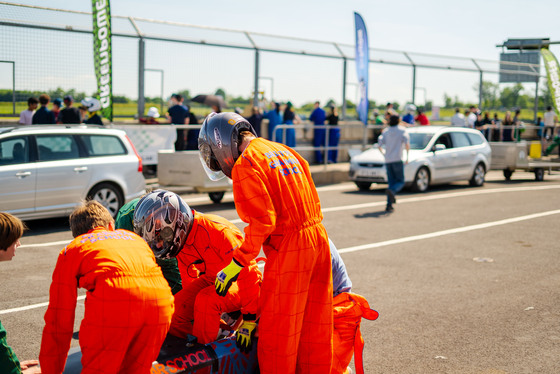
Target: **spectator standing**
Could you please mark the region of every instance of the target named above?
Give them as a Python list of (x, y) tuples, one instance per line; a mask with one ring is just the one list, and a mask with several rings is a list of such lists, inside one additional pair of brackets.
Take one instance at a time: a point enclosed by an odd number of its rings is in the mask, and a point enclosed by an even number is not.
[(31, 125), (33, 124), (32, 119), (36, 109), (38, 105), (38, 101), (35, 97), (31, 97), (27, 99), (28, 108), (20, 113), (19, 124), (26, 125)]
[(467, 120), (467, 127), (474, 129), (477, 119), (477, 114), (476, 107), (474, 106), (470, 106), (469, 115), (468, 113)]
[(269, 140), (280, 141), (280, 138), (275, 138), (274, 135), (275, 131), (275, 127), (282, 122), (282, 116), (280, 112), (280, 104), (277, 102), (272, 103), (272, 107), (269, 111), (265, 112), (263, 117), (269, 121), (268, 126), (268, 136)]
[(83, 117), (84, 119), (84, 123), (89, 124), (93, 124), (103, 126), (103, 123), (101, 117), (98, 113), (101, 109), (101, 104), (98, 99), (89, 97), (82, 100), (81, 103), (86, 109), (86, 113)]
[[(11, 261), (15, 255), (15, 251), (20, 245), (20, 238), (22, 237), (25, 227), (21, 221), (16, 217), (8, 213), (0, 213), (0, 261)], [(20, 374), (41, 373), (37, 360), (24, 361), (20, 362), (11, 347), (7, 344), (6, 331), (0, 321), (0, 372), (4, 374)]]
[(460, 108), (456, 108), (455, 110), (455, 114), (452, 116), (451, 121), (451, 126), (460, 127), (466, 127), (466, 125), (465, 116), (461, 113)]
[(543, 130), (545, 125), (543, 119), (542, 121), (542, 117), (538, 116), (535, 124), (538, 128), (537, 132), (537, 136), (540, 138), (542, 138), (544, 134), (543, 135)]
[(263, 118), (263, 114), (261, 112), (260, 108), (256, 106), (255, 106), (253, 107), (252, 108), (252, 112), (251, 116), (247, 119), (251, 125), (252, 125), (256, 132), (258, 137), (261, 137), (262, 135), (261, 127)]
[(423, 109), (418, 109), (417, 111), (418, 115), (416, 116), (415, 121), (419, 123), (419, 124), (423, 126), (427, 125), (431, 125), (430, 124), (428, 117), (424, 114)]
[(323, 163), (324, 157), (323, 151), (318, 147), (324, 147), (326, 138), (326, 129), (325, 125), (326, 115), (325, 111), (320, 107), (320, 102), (316, 101), (314, 104), (314, 109), (310, 115), (309, 120), (313, 123), (314, 127), (314, 138), (313, 143), (315, 150), (316, 162), (319, 164)]
[(82, 120), (79, 110), (73, 106), (73, 98), (70, 94), (64, 97), (64, 104), (65, 108), (60, 111), (57, 123), (62, 124), (81, 124)]
[(520, 113), (521, 113), (520, 109), (516, 109), (513, 120), (514, 129), (513, 130), (513, 136), (514, 140), (518, 141), (520, 140), (522, 123), (520, 119)]
[(476, 122), (475, 126), (484, 136), (488, 141), (490, 128), (491, 127), (492, 121), (489, 116), (489, 112), (485, 111), (482, 119)]
[[(199, 131), (201, 130), (195, 129), (191, 130), (188, 130), (187, 137), (187, 150), (198, 150), (198, 141)], [(195, 114), (190, 110), (189, 111), (189, 125), (198, 125), (199, 123), (197, 118)]]
[(56, 124), (54, 113), (48, 109), (48, 105), (50, 101), (50, 96), (46, 94), (42, 94), (39, 98), (39, 102), (41, 106), (34, 114), (32, 120), (32, 124)]
[(498, 116), (498, 113), (494, 113), (493, 119), (492, 122), (492, 130), (489, 134), (489, 141), (500, 141), (501, 121)]
[(408, 164), (408, 155), (410, 147), (409, 136), (404, 127), (398, 124), (400, 121), (399, 116), (394, 115), (390, 117), (389, 127), (385, 129), (378, 141), (380, 152), (384, 155), (387, 172), (388, 185), (387, 192), (387, 202), (386, 211), (391, 212), (394, 210), (393, 205), (396, 201), (395, 195), (404, 187), (404, 165), (402, 159), (403, 148), (406, 148), (406, 159), (405, 164)]
[[(547, 106), (546, 111), (544, 114), (544, 136), (547, 140), (549, 139), (553, 139), (554, 137), (554, 130), (557, 125), (558, 119), (555, 112), (552, 107), (553, 106)], [(550, 136), (546, 135), (550, 132)]]
[(389, 101), (386, 105), (386, 110), (385, 115), (388, 120), (391, 115), (396, 115), (396, 111), (394, 109), (394, 105), (390, 102)]
[(55, 122), (56, 124), (58, 121), (59, 115), (61, 108), (62, 104), (62, 100), (58, 98), (57, 98), (53, 100), (52, 105), (52, 112), (54, 116)]
[[(184, 100), (181, 94), (173, 94), (170, 99), (171, 105), (168, 110), (168, 115), (167, 117), (170, 123), (177, 125), (185, 125), (189, 124), (189, 111), (187, 107), (183, 103)], [(186, 138), (187, 130), (183, 129), (177, 129), (177, 139), (175, 143), (175, 150), (178, 151), (187, 150), (187, 140)]]
[(158, 107), (150, 107), (147, 113), (146, 118), (141, 118), (140, 117), (139, 122), (143, 124), (159, 124), (159, 121), (156, 119), (160, 117), (160, 116), (159, 112), (157, 108)]
[[(327, 121), (328, 125), (333, 126), (329, 130), (329, 147), (338, 147), (339, 142), (340, 138), (340, 129), (338, 126), (339, 117), (338, 113), (337, 108), (333, 105), (329, 114), (327, 117)], [(328, 163), (337, 163), (338, 149), (336, 148), (334, 149), (330, 149), (328, 153)]]
[[(276, 135), (277, 141), (283, 140), (284, 144), (292, 148), (296, 146), (296, 142), (295, 129), (291, 128), (283, 130), (282, 129), (278, 130)], [(292, 103), (288, 101), (284, 110), (283, 117), (283, 124), (292, 125), (296, 124), (301, 122), (300, 118), (294, 111)], [(285, 130), (285, 140), (282, 136)]]
[(376, 109), (374, 109), (372, 114), (373, 116), (374, 123), (377, 125), (383, 125), (387, 123), (387, 122), (384, 117), (385, 116), (380, 115), (379, 111)]
[(508, 142), (514, 141), (513, 135), (513, 131), (514, 123), (511, 117), (511, 112), (507, 111), (505, 114), (504, 120), (503, 120), (501, 128), (501, 135), (500, 137), (501, 141)]
[(409, 125), (413, 125), (415, 124), (414, 113), (416, 110), (416, 106), (413, 104), (407, 104), (405, 107), (405, 114), (402, 118), (402, 122), (404, 122), (408, 124)]

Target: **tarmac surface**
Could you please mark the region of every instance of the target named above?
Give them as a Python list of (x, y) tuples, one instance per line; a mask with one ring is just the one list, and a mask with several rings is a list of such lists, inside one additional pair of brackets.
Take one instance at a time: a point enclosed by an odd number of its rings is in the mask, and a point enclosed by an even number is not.
[[(482, 188), (469, 187), (466, 181), (432, 188), (426, 193), (403, 192), (398, 195), (394, 213), (385, 213), (385, 185), (373, 185), (371, 191), (361, 192), (350, 181), (318, 187), (328, 233), (340, 251), (353, 283), (353, 292), (363, 295), (381, 315), (377, 321), (363, 320), (361, 329), (365, 340), (364, 365), (367, 373), (560, 373), (560, 273), (558, 269), (560, 259), (558, 226), (560, 222), (560, 172), (546, 173), (544, 182), (536, 182), (532, 173), (515, 172), (511, 181), (505, 181), (500, 171), (490, 171)], [(0, 319), (8, 332), (8, 342), (21, 360), (38, 358), (51, 274), (58, 254), (71, 239), (66, 218), (27, 222), (30, 229), (25, 235), (14, 259), (0, 264)], [(226, 194), (221, 204), (212, 204), (207, 195), (186, 191), (179, 191), (192, 208), (205, 213), (215, 213), (233, 221), (241, 229), (244, 225), (237, 216), (231, 193)], [(82, 295), (76, 309), (76, 332), (84, 310)]]

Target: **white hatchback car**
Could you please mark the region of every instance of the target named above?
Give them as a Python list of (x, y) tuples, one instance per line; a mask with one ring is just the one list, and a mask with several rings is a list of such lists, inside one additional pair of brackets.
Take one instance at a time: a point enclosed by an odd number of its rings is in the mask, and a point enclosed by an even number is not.
[[(422, 192), (426, 191), (430, 185), (441, 184), (455, 181), (468, 180), (472, 186), (480, 186), (484, 184), (486, 172), (489, 168), (491, 159), (491, 149), (488, 143), (479, 130), (445, 126), (419, 126), (406, 128), (410, 138), (409, 163), (404, 167), (405, 184), (414, 190)], [(385, 160), (377, 145), (351, 158), (350, 167), (350, 179), (354, 181), (360, 190), (368, 190), (372, 183), (387, 183)], [(403, 151), (403, 160), (406, 158)]]
[(76, 206), (84, 199), (94, 199), (104, 205), (114, 217), (120, 208), (126, 201), (141, 196), (145, 191), (145, 182), (142, 172), (142, 161), (124, 131), (97, 127), (77, 126), (25, 126), (13, 128), (0, 128), (0, 211), (12, 213), (22, 219), (36, 219), (69, 215)]

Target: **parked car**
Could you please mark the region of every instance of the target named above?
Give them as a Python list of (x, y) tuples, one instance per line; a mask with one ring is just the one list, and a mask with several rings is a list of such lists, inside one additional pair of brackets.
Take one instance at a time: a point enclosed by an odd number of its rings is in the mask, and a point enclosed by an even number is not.
[(141, 196), (145, 190), (145, 182), (142, 172), (142, 161), (124, 131), (97, 127), (79, 126), (25, 126), (13, 128), (0, 128), (0, 210), (11, 213), (22, 219), (36, 219), (69, 215), (83, 199), (94, 199), (104, 205), (114, 217), (126, 201)]
[[(489, 169), (491, 158), (491, 149), (488, 143), (479, 130), (442, 126), (406, 127), (410, 140), (409, 162), (404, 167), (405, 185), (416, 191), (425, 192), (430, 185), (441, 184), (455, 181), (468, 180), (472, 186), (483, 186), (485, 179), (485, 174)], [(377, 144), (373, 147), (351, 158), (350, 167), (350, 179), (354, 181), (360, 190), (368, 190), (372, 183), (387, 183), (385, 162)]]

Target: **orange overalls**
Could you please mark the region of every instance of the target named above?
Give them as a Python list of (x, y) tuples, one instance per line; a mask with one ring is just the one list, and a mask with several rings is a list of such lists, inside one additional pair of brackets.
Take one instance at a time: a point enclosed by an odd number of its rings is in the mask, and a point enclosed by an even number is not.
[(355, 374), (363, 374), (363, 355), (364, 341), (362, 337), (360, 329), (361, 319), (376, 320), (379, 315), (377, 311), (370, 309), (368, 302), (364, 297), (353, 293), (343, 292), (336, 296), (333, 301), (334, 307), (334, 348), (333, 365), (331, 374), (347, 374), (349, 365), (354, 354)]
[[(241, 311), (242, 313), (256, 316), (262, 276), (254, 260), (242, 270), (225, 297), (216, 294), (214, 283), (217, 273), (231, 262), (235, 248), (241, 244), (243, 236), (240, 230), (230, 222), (223, 218), (215, 215), (201, 213), (194, 211), (194, 218), (193, 225), (183, 248), (177, 257), (183, 285), (183, 289), (175, 295), (175, 304), (176, 310), (172, 320), (170, 334), (181, 337), (191, 334), (197, 337), (199, 343), (205, 344), (216, 340), (220, 326), (220, 317), (223, 312)], [(193, 269), (193, 265), (198, 271), (199, 275)]]
[(252, 140), (236, 162), (232, 172), (234, 199), (239, 217), (249, 225), (245, 229), (245, 239), (242, 245), (234, 254), (234, 258), (242, 265), (248, 265), (253, 258), (257, 256), (262, 246), (267, 257), (261, 291), (258, 354), (261, 373), (330, 373), (332, 360), (333, 313), (331, 260), (327, 234), (321, 222), (323, 218), (318, 195), (311, 177), (308, 164), (299, 154), (284, 145), (259, 138)]
[(73, 332), (77, 294), (77, 287), (86, 289), (85, 314), (80, 326), (79, 341), (82, 353), (82, 373), (149, 373), (152, 363), (157, 357), (168, 330), (173, 312), (173, 298), (169, 286), (156, 262), (153, 253), (144, 240), (132, 232), (123, 230), (109, 231), (100, 226), (85, 234), (77, 237), (60, 252), (50, 287), (49, 305), (44, 317), (45, 321), (39, 358), (42, 372), (46, 374), (62, 373), (64, 368)]

